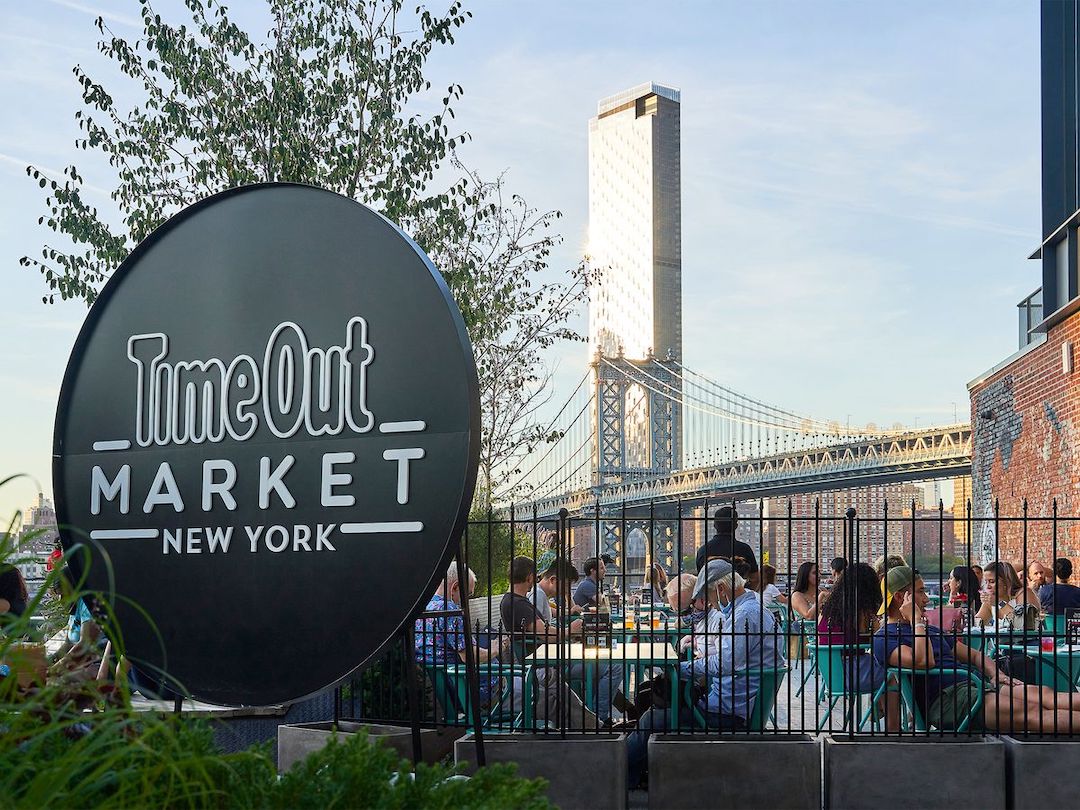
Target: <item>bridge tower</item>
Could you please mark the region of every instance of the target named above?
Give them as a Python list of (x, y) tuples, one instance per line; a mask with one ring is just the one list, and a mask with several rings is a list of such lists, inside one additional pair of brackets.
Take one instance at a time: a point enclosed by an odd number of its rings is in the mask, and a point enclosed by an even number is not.
[(681, 380), (676, 362), (672, 357), (660, 362), (650, 355), (642, 360), (632, 360), (623, 356), (607, 357), (598, 351), (592, 364), (595, 393), (594, 417), (595, 439), (594, 486), (604, 486), (638, 478), (671, 473), (681, 467)]

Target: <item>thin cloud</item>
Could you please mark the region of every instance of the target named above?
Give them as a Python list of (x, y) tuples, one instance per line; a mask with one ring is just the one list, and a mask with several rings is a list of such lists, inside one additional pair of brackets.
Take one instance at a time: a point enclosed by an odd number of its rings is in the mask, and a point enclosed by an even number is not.
[[(0, 164), (8, 173), (25, 175), (27, 166), (31, 165), (46, 176), (59, 182), (67, 179), (62, 171), (37, 164), (33, 161), (0, 152)], [(81, 187), (86, 190), (98, 195), (109, 197), (111, 192), (101, 187), (84, 182)]]
[(96, 17), (100, 17), (104, 20), (128, 27), (139, 29), (143, 28), (141, 19), (120, 14), (69, 0), (46, 0), (51, 4)]

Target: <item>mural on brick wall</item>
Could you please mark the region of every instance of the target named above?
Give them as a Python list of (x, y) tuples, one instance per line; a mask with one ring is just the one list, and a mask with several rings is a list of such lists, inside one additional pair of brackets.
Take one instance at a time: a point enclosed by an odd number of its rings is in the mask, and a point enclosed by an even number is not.
[(972, 528), (972, 555), (985, 565), (996, 558), (997, 542), (994, 521), (994, 474), (995, 460), (1000, 458), (1000, 469), (1007, 470), (1012, 460), (1014, 447), (1023, 433), (1023, 417), (1015, 406), (1012, 374), (986, 386), (975, 398), (975, 430), (977, 435), (972, 448), (972, 484), (973, 518), (977, 521)]

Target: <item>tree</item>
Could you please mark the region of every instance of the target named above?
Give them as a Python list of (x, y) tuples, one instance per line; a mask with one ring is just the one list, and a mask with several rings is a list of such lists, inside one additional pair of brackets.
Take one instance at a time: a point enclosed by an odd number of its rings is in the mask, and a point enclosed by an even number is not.
[[(434, 48), (454, 42), (453, 32), (472, 15), (455, 0), (442, 15), (421, 8), (406, 13), (402, 0), (266, 0), (273, 27), (260, 41), (240, 29), (217, 0), (186, 0), (190, 23), (175, 25), (162, 20), (148, 0), (140, 0), (143, 33), (134, 42), (115, 35), (99, 17), (100, 50), (142, 87), (142, 101), (126, 112), (118, 108), (111, 93), (76, 65), (85, 107), (74, 115), (82, 132), (77, 148), (104, 156), (116, 172), (115, 212), (101, 212), (85, 199), (83, 175), (71, 164), (58, 182), (32, 166), (26, 171), (46, 192), (47, 213), (38, 220), (69, 244), (65, 247), (45, 244), (39, 258), (24, 256), (20, 264), (40, 270), (50, 290), (43, 300), (75, 298), (92, 303), (104, 282), (135, 245), (177, 211), (203, 197), (234, 186), (266, 181), (294, 181), (328, 188), (375, 207), (412, 235), (440, 268), (461, 309), (473, 343), (481, 383), (482, 433), (479, 504), (490, 509), (493, 494), (509, 496), (522, 459), (540, 443), (558, 437), (535, 423), (551, 390), (541, 354), (556, 341), (581, 339), (566, 323), (584, 294), (588, 278), (583, 264), (570, 272), (568, 281), (545, 281), (549, 254), (561, 239), (550, 230), (559, 212), (540, 212), (506, 191), (503, 176), (487, 182), (465, 169), (453, 152), (468, 134), (451, 134), (452, 104), (464, 91), (450, 84), (433, 114), (425, 118), (412, 111), (431, 86), (423, 71)], [(445, 168), (455, 180), (441, 191), (432, 191), (436, 173)]]
[(558, 211), (543, 212), (529, 206), (520, 196), (507, 192), (504, 173), (490, 181), (454, 162), (466, 179), (463, 198), (467, 202), (464, 230), (436, 262), (449, 270), (451, 285), (467, 279), (469, 290), (454, 290), (457, 299), (464, 304), (479, 375), (482, 428), (482, 441), (476, 504), (485, 511), (517, 494), (522, 463), (540, 445), (557, 440), (560, 435), (538, 421), (538, 416), (551, 397), (551, 370), (543, 363), (543, 352), (559, 341), (579, 341), (584, 339), (568, 322), (583, 301), (593, 277), (585, 261), (565, 273), (551, 274), (549, 266), (550, 253), (563, 239), (551, 229), (562, 214)]
[[(73, 71), (81, 85), (84, 108), (74, 115), (83, 134), (75, 146), (104, 156), (117, 175), (111, 197), (118, 211), (102, 213), (85, 198), (83, 175), (71, 164), (58, 182), (31, 165), (26, 171), (46, 192), (47, 214), (38, 220), (69, 244), (43, 246), (40, 258), (24, 256), (19, 263), (40, 270), (51, 292), (43, 300), (76, 298), (92, 303), (104, 281), (134, 246), (172, 214), (200, 198), (231, 187), (263, 181), (291, 181), (319, 185), (371, 205), (410, 232), (425, 249), (461, 235), (461, 183), (437, 193), (430, 191), (437, 169), (466, 134), (450, 135), (451, 105), (463, 93), (459, 85), (449, 85), (435, 114), (423, 118), (412, 110), (431, 85), (424, 75), (425, 62), (436, 47), (454, 42), (453, 32), (472, 15), (455, 0), (442, 15), (420, 8), (407, 13), (401, 0), (267, 0), (273, 27), (262, 40), (254, 40), (231, 20), (227, 8), (214, 0), (185, 0), (190, 23), (175, 26), (161, 19), (148, 0), (140, 0), (143, 35), (133, 42), (115, 35), (101, 18), (95, 22), (102, 36), (98, 49), (144, 89), (143, 101), (126, 112), (118, 108), (111, 93), (76, 65)], [(468, 279), (458, 279), (455, 286), (467, 289)]]

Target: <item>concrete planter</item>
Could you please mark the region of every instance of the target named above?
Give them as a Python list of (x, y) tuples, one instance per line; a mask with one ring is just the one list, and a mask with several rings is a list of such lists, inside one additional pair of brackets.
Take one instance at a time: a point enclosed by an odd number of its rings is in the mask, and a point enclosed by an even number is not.
[[(483, 735), (487, 764), (517, 762), (519, 775), (529, 778), (543, 777), (549, 782), (548, 796), (553, 803), (564, 810), (627, 807), (626, 734), (568, 733), (564, 736), (556, 732), (549, 734), (521, 734)], [(467, 773), (475, 769), (475, 745), (471, 733), (455, 742), (455, 758), (458, 763), (468, 763)]]
[(1012, 810), (1076, 807), (1078, 802), (1075, 774), (1080, 773), (1080, 739), (1029, 736), (1031, 737), (1004, 737), (1006, 764), (1006, 786), (1007, 806)]
[[(691, 807), (751, 810), (770, 808), (792, 808), (819, 810), (821, 801), (821, 757), (819, 741), (807, 735), (786, 736), (751, 734), (707, 738), (703, 736), (658, 734), (650, 737), (648, 745), (648, 805), (651, 810), (674, 810)], [(739, 778), (727, 778), (736, 773)]]
[[(412, 759), (412, 744), (411, 729), (407, 727), (341, 721), (337, 723), (327, 721), (278, 726), (277, 758), (278, 770), (283, 773), (313, 752), (326, 746), (335, 733), (341, 736), (365, 732), (368, 737), (383, 740), (403, 758)], [(448, 754), (453, 740), (461, 735), (461, 731), (452, 729), (421, 729), (421, 742), (424, 762), (435, 763)]]
[(825, 807), (837, 810), (881, 810), (884, 806), (894, 810), (934, 810), (954, 810), (958, 804), (983, 810), (1005, 810), (1005, 751), (1003, 742), (998, 738), (957, 736), (934, 736), (912, 739), (826, 736), (824, 744)]

